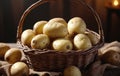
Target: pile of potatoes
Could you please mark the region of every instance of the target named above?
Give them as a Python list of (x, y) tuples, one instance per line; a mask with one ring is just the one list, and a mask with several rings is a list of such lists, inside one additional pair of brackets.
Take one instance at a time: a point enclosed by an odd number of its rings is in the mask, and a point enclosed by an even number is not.
[(5, 65), (9, 64), (10, 66), (8, 70), (9, 75), (12, 76), (28, 76), (29, 74), (29, 69), (26, 63), (25, 63), (21, 61), (22, 55), (22, 53), (20, 49), (16, 48), (12, 48), (8, 45), (5, 43), (0, 43), (0, 60), (5, 62), (3, 65), (1, 61), (0, 63), (1, 63), (0, 67), (4, 66)]
[(64, 52), (74, 50), (78, 50), (80, 51), (88, 49), (92, 47), (92, 45), (98, 44), (99, 40), (93, 33), (87, 31), (87, 27), (85, 21), (80, 17), (74, 17), (72, 18), (67, 22), (62, 18), (55, 18), (51, 19), (48, 21), (43, 20), (41, 21), (36, 22), (33, 26), (33, 29), (27, 29), (22, 32), (21, 37), (21, 41), (24, 45), (28, 45), (27, 46), (32, 48), (33, 49), (52, 49), (56, 51)]

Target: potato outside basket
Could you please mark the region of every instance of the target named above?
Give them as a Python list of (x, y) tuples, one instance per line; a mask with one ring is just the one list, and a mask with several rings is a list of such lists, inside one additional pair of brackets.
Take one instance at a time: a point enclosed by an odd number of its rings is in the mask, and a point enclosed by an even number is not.
[[(104, 38), (102, 26), (100, 19), (97, 13), (87, 4), (82, 0), (39, 0), (38, 1), (34, 3), (26, 10), (25, 11), (21, 17), (20, 21), (19, 22), (17, 33), (17, 44), (19, 44), (20, 48), (22, 48), (24, 53), (27, 58), (29, 67), (36, 71), (61, 71), (66, 67), (72, 65), (74, 65), (82, 69), (83, 68), (85, 68), (94, 61), (97, 55), (98, 49), (103, 46), (104, 42)], [(30, 11), (31, 12), (37, 8), (43, 6), (45, 5), (43, 4), (48, 4), (50, 10), (49, 10), (52, 15), (48, 15), (44, 16), (47, 17), (49, 19), (56, 17), (61, 17), (65, 19), (67, 21), (71, 18), (76, 16), (78, 17), (82, 17), (85, 21), (87, 25), (87, 28), (94, 30), (90, 32), (92, 32), (100, 39), (98, 43), (91, 48), (87, 50), (83, 51), (74, 51), (74, 50), (70, 52), (55, 52), (54, 50), (46, 49), (42, 50), (36, 49), (32, 49), (22, 44), (21, 40), (21, 36), (23, 28), (23, 25), (25, 25), (25, 21), (27, 16), (30, 15)], [(42, 16), (38, 16), (42, 19), (40, 20), (45, 19)], [(62, 10), (62, 12), (60, 12), (59, 11), (58, 8)], [(95, 31), (95, 29), (97, 26), (97, 31)], [(60, 5), (59, 4), (62, 4), (61, 5), (63, 7), (60, 7)], [(68, 3), (67, 5), (63, 3)], [(41, 12), (43, 11), (38, 11)], [(46, 10), (45, 8), (44, 10)], [(58, 15), (58, 11), (59, 13)], [(78, 11), (79, 10), (81, 11)], [(88, 14), (85, 14), (86, 13)]]

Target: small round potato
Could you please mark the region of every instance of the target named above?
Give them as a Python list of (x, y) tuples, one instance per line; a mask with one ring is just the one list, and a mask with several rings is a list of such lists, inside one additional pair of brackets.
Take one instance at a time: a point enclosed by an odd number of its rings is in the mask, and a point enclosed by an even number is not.
[(31, 42), (31, 47), (35, 49), (43, 49), (47, 47), (50, 43), (50, 41), (49, 37), (45, 34), (39, 34), (34, 37), (33, 38)]
[(35, 34), (32, 29), (26, 29), (28, 30), (24, 30), (21, 36), (21, 42), (25, 45), (29, 46), (30, 47), (31, 46), (31, 42), (32, 38), (36, 35)]
[(73, 46), (71, 41), (67, 39), (56, 39), (55, 42), (54, 40), (52, 45), (55, 50), (55, 51), (66, 52), (72, 50)]
[(91, 48), (92, 46), (90, 39), (84, 34), (78, 34), (74, 37), (74, 41), (73, 42), (75, 47), (79, 50), (85, 50)]
[(29, 69), (27, 65), (23, 62), (17, 62), (13, 64), (10, 68), (10, 76), (29, 76)]
[(68, 21), (68, 27), (67, 27), (69, 34), (73, 34), (78, 33), (76, 34), (80, 33), (84, 33), (86, 30), (86, 24), (82, 18), (78, 17), (75, 17), (71, 19)]
[(12, 48), (8, 50), (5, 54), (4, 58), (8, 63), (12, 64), (16, 62), (21, 60), (22, 54), (20, 49), (16, 48)]
[(105, 63), (109, 63), (113, 65), (120, 66), (120, 53), (117, 52), (113, 50), (111, 50), (107, 52), (102, 55), (101, 56), (101, 60)]
[(34, 30), (35, 34), (42, 34), (43, 32), (43, 28), (46, 23), (48, 22), (46, 21), (39, 21), (35, 23), (33, 27), (33, 32)]
[(65, 37), (68, 33), (67, 27), (63, 24), (58, 22), (48, 22), (44, 27), (43, 29), (43, 33), (47, 35), (51, 38), (56, 38)]
[(89, 32), (85, 32), (85, 33), (89, 38), (92, 44), (94, 45), (98, 43), (100, 39), (100, 36), (99, 38), (95, 35), (97, 34), (95, 34), (90, 31)]
[(66, 26), (67, 26), (67, 22), (62, 18), (52, 18), (54, 19), (50, 19), (49, 22), (58, 22), (64, 24)]
[(10, 49), (10, 45), (9, 47), (6, 43), (0, 43), (0, 58), (4, 58), (5, 53)]
[(63, 72), (64, 76), (82, 76), (81, 72), (78, 67), (74, 66), (70, 66), (64, 69), (64, 74)]

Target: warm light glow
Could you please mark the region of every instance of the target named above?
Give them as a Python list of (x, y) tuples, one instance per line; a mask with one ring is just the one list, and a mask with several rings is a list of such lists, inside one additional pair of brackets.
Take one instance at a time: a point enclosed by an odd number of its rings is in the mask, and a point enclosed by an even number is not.
[(118, 6), (119, 4), (118, 0), (114, 0), (113, 4), (114, 6)]
[(116, 9), (120, 9), (120, 0), (107, 0), (105, 6), (109, 8)]

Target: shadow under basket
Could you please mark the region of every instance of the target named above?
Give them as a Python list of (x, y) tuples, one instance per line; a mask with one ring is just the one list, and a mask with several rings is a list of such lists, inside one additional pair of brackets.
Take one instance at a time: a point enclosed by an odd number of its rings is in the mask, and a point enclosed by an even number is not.
[[(97, 55), (98, 51), (99, 48), (103, 46), (104, 42), (104, 38), (103, 33), (101, 22), (98, 15), (97, 14), (92, 8), (83, 2), (81, 1), (83, 0), (78, 0), (76, 1), (80, 1), (81, 4), (85, 6), (89, 9), (90, 9), (97, 22), (98, 28), (98, 33), (97, 33), (93, 31), (92, 31), (95, 35), (98, 39), (99, 37), (99, 42), (95, 45), (91, 46), (93, 47), (87, 50), (81, 51), (77, 51), (73, 50), (68, 52), (57, 52), (53, 50), (49, 49), (40, 50), (38, 49), (32, 49), (22, 44), (21, 39), (22, 27), (26, 17), (29, 13), (30, 12), (34, 9), (42, 4), (47, 3), (45, 2), (49, 2), (49, 0), (40, 0), (30, 6), (23, 14), (19, 22), (17, 33), (17, 42), (20, 48), (21, 49), (22, 49), (27, 59), (27, 63), (29, 66), (31, 68), (36, 71), (63, 71), (65, 67), (71, 66), (72, 65), (76, 66), (80, 68), (84, 68), (86, 67), (93, 62), (94, 62), (95, 59)], [(52, 0), (54, 1), (56, 0)]]

